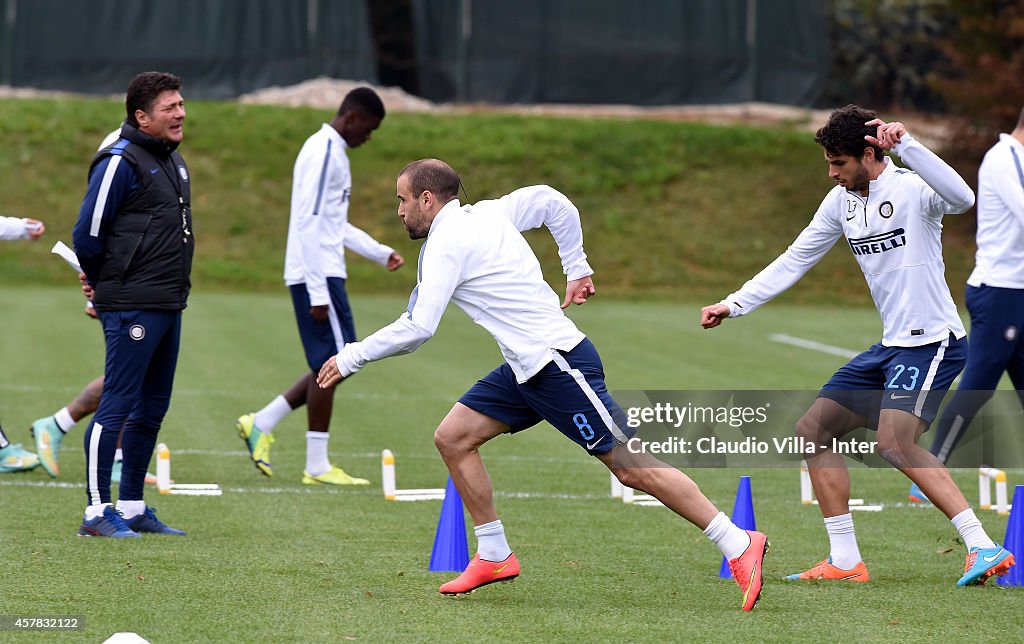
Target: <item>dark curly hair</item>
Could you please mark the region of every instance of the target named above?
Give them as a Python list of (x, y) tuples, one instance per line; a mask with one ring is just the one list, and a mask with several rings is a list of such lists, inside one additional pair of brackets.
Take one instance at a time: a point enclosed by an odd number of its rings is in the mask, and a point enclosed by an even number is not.
[(180, 91), (182, 84), (180, 78), (170, 73), (152, 71), (138, 74), (129, 84), (126, 94), (126, 107), (127, 121), (131, 126), (139, 127), (135, 115), (136, 109), (148, 113), (159, 95), (165, 91)]
[(851, 104), (832, 112), (826, 124), (816, 132), (815, 141), (831, 156), (849, 155), (858, 158), (862, 157), (865, 149), (869, 147), (873, 149), (875, 159), (880, 162), (884, 157), (884, 153), (880, 147), (872, 145), (865, 140), (866, 135), (876, 135), (877, 127), (864, 125), (869, 121), (877, 117), (876, 112)]

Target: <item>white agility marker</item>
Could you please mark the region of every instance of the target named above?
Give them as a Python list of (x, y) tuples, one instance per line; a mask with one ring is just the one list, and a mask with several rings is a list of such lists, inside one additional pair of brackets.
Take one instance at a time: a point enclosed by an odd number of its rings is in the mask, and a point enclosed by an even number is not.
[[(979, 509), (995, 509), (999, 515), (1008, 515), (1011, 508), (1008, 502), (1007, 491), (1007, 477), (1005, 471), (986, 467), (979, 467), (978, 471), (979, 479)], [(996, 503), (994, 507), (991, 503), (991, 481), (995, 481), (996, 495)]]
[(382, 459), (381, 463), (382, 471), (382, 484), (384, 495), (386, 500), (395, 500), (396, 496), (395, 462), (393, 453), (388, 449), (382, 450)]
[(656, 498), (647, 494), (637, 494), (634, 489), (624, 485), (611, 473), (611, 498), (621, 498), (622, 502), (628, 504), (644, 506), (663, 506), (663, 504)]
[[(818, 501), (814, 498), (814, 494), (808, 469), (805, 461), (801, 461), (800, 476), (801, 503), (805, 505), (818, 505)], [(850, 511), (882, 511), (883, 505), (866, 505), (863, 498), (851, 498), (848, 502)]]
[(395, 458), (391, 450), (383, 449), (381, 458), (383, 494), (386, 500), (397, 501), (443, 500), (445, 495), (445, 488), (412, 489), (397, 489), (396, 480)]
[(171, 479), (170, 451), (166, 444), (160, 443), (157, 449), (157, 486), (160, 494), (199, 496), (222, 496), (222, 490), (218, 484), (175, 484)]
[(170, 453), (168, 447), (163, 443), (159, 443), (157, 450), (157, 484), (159, 493), (164, 494), (170, 493), (171, 480), (170, 469)]
[(801, 461), (800, 472), (801, 503), (807, 505), (811, 504), (815, 502), (813, 488), (809, 474), (809, 470), (805, 461)]

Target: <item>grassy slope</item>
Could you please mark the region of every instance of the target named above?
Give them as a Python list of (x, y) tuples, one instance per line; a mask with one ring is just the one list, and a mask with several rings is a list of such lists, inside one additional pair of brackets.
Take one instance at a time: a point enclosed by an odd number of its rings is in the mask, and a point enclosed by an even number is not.
[[(604, 292), (706, 299), (724, 296), (781, 252), (808, 220), (830, 185), (818, 148), (806, 132), (635, 120), (543, 118), (505, 115), (463, 115), (391, 114), (369, 145), (351, 153), (354, 176), (352, 221), (413, 260), (418, 251), (395, 219), (394, 175), (407, 161), (427, 156), (443, 157), (462, 173), (471, 201), (497, 196), (522, 185), (546, 182), (569, 194), (583, 213), (588, 250)], [(330, 114), (308, 109), (191, 102), (183, 152), (191, 167), (198, 252), (193, 278), (201, 288), (277, 288), (280, 283), (293, 159), (300, 145)], [(0, 280), (54, 283), (68, 280), (67, 268), (46, 252), (56, 238), (68, 242), (85, 184), (86, 165), (100, 139), (123, 117), (121, 103), (101, 99), (0, 100), (0, 212), (37, 216), (47, 221), (49, 234), (40, 245), (6, 244), (0, 247)], [(865, 287), (856, 265), (841, 244), (789, 295), (789, 301), (868, 301)], [(969, 221), (951, 222), (946, 242), (951, 284), (958, 299), (973, 253)], [(355, 260), (351, 272), (354, 290), (406, 292), (415, 276), (409, 270), (392, 277), (371, 263)], [(546, 272), (557, 275), (558, 263), (545, 232), (533, 234), (542, 246)]]

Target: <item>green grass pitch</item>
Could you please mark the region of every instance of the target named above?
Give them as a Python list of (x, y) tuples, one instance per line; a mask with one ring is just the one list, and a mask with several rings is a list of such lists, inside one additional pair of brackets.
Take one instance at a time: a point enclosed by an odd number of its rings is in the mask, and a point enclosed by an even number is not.
[[(172, 403), (161, 437), (172, 449), (173, 476), (180, 482), (217, 482), (226, 490), (221, 498), (147, 496), (166, 522), (189, 531), (188, 538), (147, 537), (129, 542), (75, 537), (84, 504), (82, 423), (64, 441), (61, 478), (53, 482), (42, 470), (0, 476), (0, 615), (76, 615), (84, 619), (84, 630), (57, 634), (0, 632), (1, 641), (101, 641), (116, 631), (134, 631), (153, 642), (220, 641), (329, 642), (350, 641), (799, 641), (841, 636), (851, 641), (1016, 640), (1024, 630), (1021, 589), (995, 587), (956, 589), (965, 554), (949, 521), (933, 508), (906, 507), (907, 480), (893, 470), (854, 470), (854, 496), (890, 507), (853, 517), (873, 581), (865, 585), (784, 583), (781, 576), (802, 570), (827, 555), (827, 541), (817, 508), (800, 505), (796, 470), (695, 469), (688, 472), (720, 508), (730, 513), (739, 476), (751, 475), (758, 526), (772, 538), (764, 595), (753, 613), (742, 613), (735, 582), (717, 578), (721, 556), (699, 531), (663, 508), (629, 507), (608, 498), (608, 475), (604, 468), (545, 424), (483, 448), (511, 544), (524, 564), (520, 579), (459, 598), (441, 597), (436, 587), (451, 576), (426, 571), (441, 502), (386, 503), (380, 490), (380, 449), (395, 451), (399, 487), (442, 487), (447, 474), (432, 445), (432, 430), (461, 393), (502, 359), (490, 337), (452, 307), (435, 338), (414, 354), (374, 364), (341, 387), (336, 399), (331, 445), (334, 462), (373, 481), (368, 489), (309, 488), (300, 484), (305, 454), (304, 413), (293, 414), (277, 427), (273, 479), (263, 478), (251, 464), (233, 427), (236, 416), (256, 409), (289, 385), (305, 369), (286, 291), (274, 294), (196, 292), (184, 317), (183, 345)], [(782, 332), (857, 351), (872, 343), (880, 331), (873, 309), (816, 309), (779, 303), (711, 332), (698, 328), (698, 304), (597, 299), (570, 313), (602, 352), (610, 389), (817, 389), (844, 358), (770, 342), (769, 334)], [(65, 288), (5, 288), (0, 294), (4, 320), (0, 343), (0, 419), (12, 439), (29, 444), (29, 422), (57, 410), (102, 370), (103, 350), (99, 325), (80, 314), (81, 299), (72, 285)], [(358, 331), (365, 336), (404, 310), (404, 297), (353, 294)], [(1001, 542), (1007, 519), (979, 511), (991, 535)], [(977, 500), (976, 476), (966, 469), (954, 473), (970, 499)]]

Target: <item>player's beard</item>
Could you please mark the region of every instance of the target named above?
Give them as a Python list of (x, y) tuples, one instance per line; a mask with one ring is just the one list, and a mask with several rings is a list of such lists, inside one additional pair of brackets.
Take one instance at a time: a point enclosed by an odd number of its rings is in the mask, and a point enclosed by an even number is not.
[[(429, 222), (426, 222), (426, 218), (423, 213), (418, 204), (416, 204), (410, 208), (415, 208), (415, 211), (409, 212), (403, 222), (411, 240), (423, 239), (427, 237), (429, 230)], [(414, 212), (416, 216), (409, 216), (413, 214)]]
[(870, 177), (867, 170), (862, 163), (858, 163), (858, 169), (850, 184), (849, 191), (864, 193), (869, 189)]

